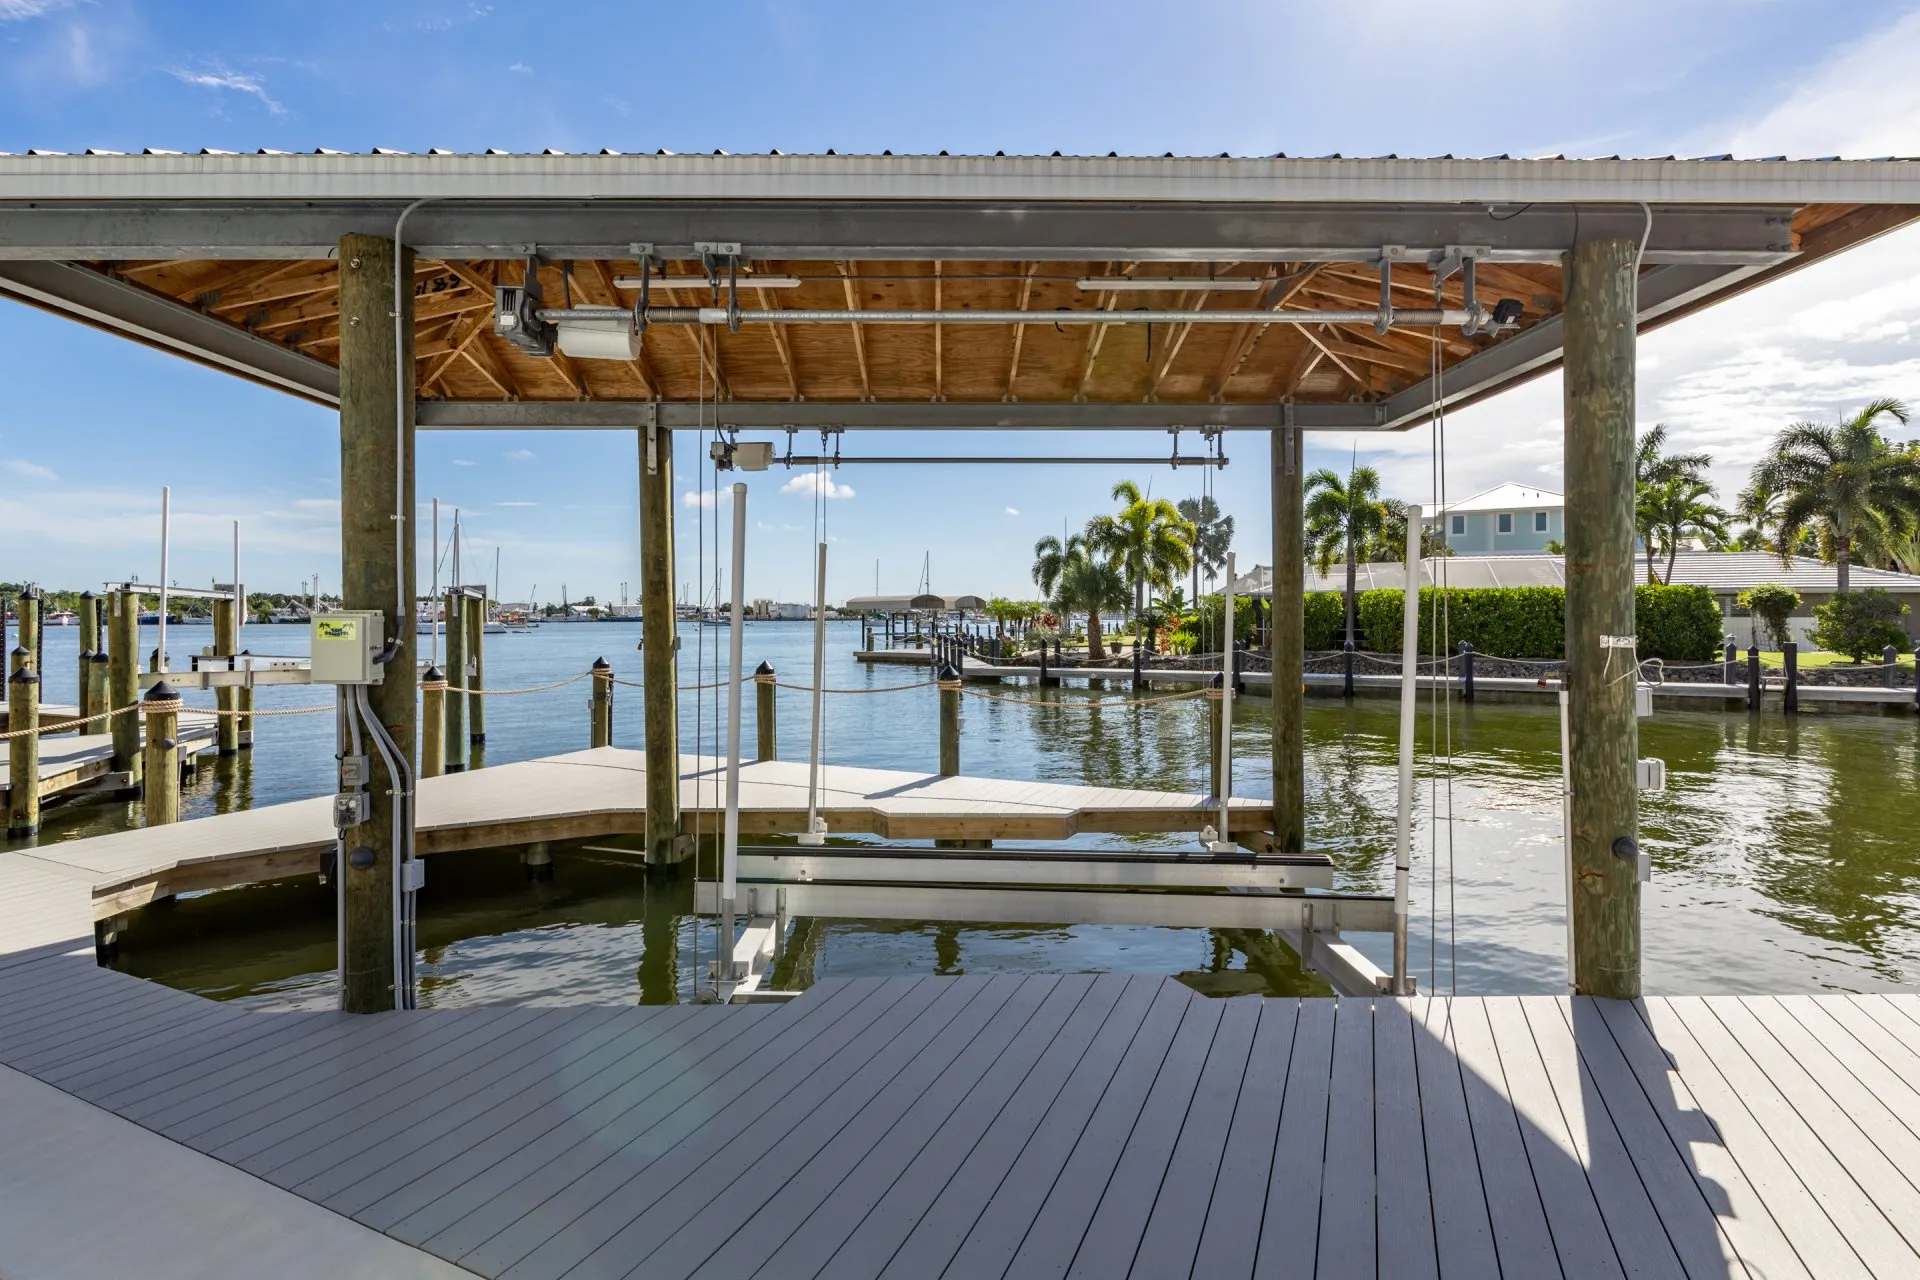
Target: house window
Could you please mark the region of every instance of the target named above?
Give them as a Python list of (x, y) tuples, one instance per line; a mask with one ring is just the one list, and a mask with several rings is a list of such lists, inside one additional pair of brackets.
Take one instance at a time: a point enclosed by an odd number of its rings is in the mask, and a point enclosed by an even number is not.
[(1466, 521), (1464, 515), (1452, 515), (1450, 522), (1450, 533), (1454, 536), (1464, 535), (1466, 530)]
[(1513, 517), (1512, 513), (1499, 513), (1497, 531), (1501, 534), (1510, 534), (1514, 531)]
[(1548, 531), (1548, 512), (1534, 512), (1534, 531), (1537, 533), (1544, 533)]

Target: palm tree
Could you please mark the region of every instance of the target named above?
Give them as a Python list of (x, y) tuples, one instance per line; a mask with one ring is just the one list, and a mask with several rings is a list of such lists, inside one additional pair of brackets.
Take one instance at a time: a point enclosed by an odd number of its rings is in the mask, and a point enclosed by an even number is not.
[(1077, 534), (1061, 539), (1049, 535), (1037, 540), (1034, 548), (1035, 560), (1031, 570), (1032, 578), (1044, 596), (1051, 598), (1068, 562), (1077, 556), (1084, 558), (1087, 550), (1085, 539)]
[(1764, 509), (1763, 496), (1774, 496), (1773, 541), (1784, 563), (1809, 531), (1819, 534), (1823, 556), (1837, 566), (1837, 591), (1847, 593), (1855, 552), (1882, 553), (1920, 528), (1920, 451), (1890, 444), (1876, 424), (1883, 415), (1906, 425), (1909, 413), (1900, 401), (1880, 398), (1839, 424), (1796, 423), (1780, 433), (1753, 472), (1741, 505), (1748, 510)]
[[(1379, 534), (1363, 550), (1363, 558), (1370, 562), (1403, 562), (1406, 550), (1408, 504), (1398, 499), (1384, 499), (1382, 504), (1386, 512)], [(1420, 558), (1426, 559), (1453, 554), (1438, 525), (1423, 522), (1420, 541)]]
[(1078, 609), (1087, 613), (1088, 654), (1091, 661), (1099, 661), (1105, 657), (1100, 618), (1103, 610), (1126, 609), (1129, 599), (1127, 584), (1120, 570), (1112, 563), (1093, 558), (1082, 549), (1064, 561), (1056, 585), (1055, 602), (1063, 621)]
[(1171, 586), (1174, 576), (1188, 571), (1193, 563), (1195, 531), (1169, 500), (1147, 498), (1133, 481), (1123, 479), (1112, 488), (1111, 497), (1122, 505), (1117, 514), (1094, 517), (1086, 526), (1086, 541), (1090, 550), (1105, 557), (1132, 588), (1132, 615), (1137, 619), (1145, 607), (1148, 587), (1163, 590)]
[(1362, 547), (1380, 535), (1388, 519), (1388, 508), (1381, 499), (1379, 474), (1371, 467), (1355, 467), (1344, 481), (1330, 469), (1319, 469), (1306, 479), (1305, 521), (1308, 556), (1321, 576), (1327, 575), (1344, 548), (1346, 567), (1345, 612), (1345, 639), (1350, 642), (1354, 639), (1358, 555)]
[(1641, 515), (1649, 491), (1676, 480), (1705, 483), (1712, 456), (1704, 452), (1669, 454), (1663, 452), (1669, 435), (1666, 424), (1658, 423), (1639, 436), (1634, 456), (1636, 512), (1636, 531), (1642, 542), (1647, 564), (1648, 581), (1653, 582), (1656, 531)]
[(1667, 559), (1665, 581), (1671, 582), (1679, 549), (1684, 543), (1697, 537), (1711, 547), (1725, 544), (1729, 514), (1711, 501), (1714, 490), (1707, 483), (1675, 476), (1658, 485), (1642, 489), (1637, 507), (1637, 521), (1646, 532), (1649, 542), (1649, 555), (1656, 544), (1666, 551)]
[(1200, 595), (1200, 574), (1204, 567), (1210, 580), (1224, 567), (1226, 555), (1231, 545), (1234, 528), (1234, 517), (1222, 513), (1216, 500), (1210, 495), (1184, 499), (1177, 504), (1177, 512), (1195, 529), (1191, 595), (1196, 601)]

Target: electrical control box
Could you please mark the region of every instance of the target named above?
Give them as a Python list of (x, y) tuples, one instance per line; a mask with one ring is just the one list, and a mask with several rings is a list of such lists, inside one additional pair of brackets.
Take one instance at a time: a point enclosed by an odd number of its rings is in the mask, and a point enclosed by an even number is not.
[(377, 610), (357, 610), (314, 615), (311, 625), (311, 682), (316, 684), (367, 685), (380, 683), (383, 672), (373, 660), (384, 648), (384, 616)]
[(1656, 758), (1643, 758), (1636, 762), (1638, 789), (1650, 791), (1662, 791), (1666, 790), (1667, 772), (1664, 760)]

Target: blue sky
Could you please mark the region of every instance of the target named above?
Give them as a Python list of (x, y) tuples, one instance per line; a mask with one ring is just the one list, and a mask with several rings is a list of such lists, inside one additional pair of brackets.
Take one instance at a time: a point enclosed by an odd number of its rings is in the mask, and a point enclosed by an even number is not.
[[(1175, 153), (1920, 155), (1920, 15), (1914, 5), (1868, 0), (1821, 6), (1765, 0), (1433, 5), (1403, 0), (1340, 3), (562, 4), (420, 0), (334, 4), (0, 0), (0, 149), (552, 149)], [(157, 569), (158, 486), (173, 486), (175, 578), (186, 585), (226, 575), (230, 520), (244, 522), (249, 582), (278, 590), (316, 572), (337, 587), (337, 436), (329, 413), (24, 308), (0, 303), (0, 577), (76, 586)], [(1716, 478), (1729, 497), (1772, 430), (1883, 394), (1920, 398), (1920, 236), (1907, 231), (1678, 325), (1642, 342), (1641, 417), (1716, 455)], [(1113, 480), (1129, 475), (1176, 499), (1198, 491), (1197, 473), (1142, 468), (846, 469), (827, 512), (833, 598), (880, 587), (909, 589), (930, 552), (936, 590), (1025, 594), (1033, 539), (1105, 509)], [(596, 433), (421, 434), (417, 492), (459, 508), (480, 559), (501, 548), (505, 593), (613, 597), (638, 578), (630, 443)], [(1457, 497), (1503, 480), (1559, 484), (1560, 383), (1548, 377), (1450, 420), (1449, 491)], [(752, 481), (749, 592), (789, 599), (809, 596), (814, 499), (772, 472)], [(1216, 493), (1241, 524), (1241, 560), (1266, 560), (1265, 442), (1234, 439)], [(1432, 492), (1425, 430), (1357, 445), (1408, 500)], [(1353, 438), (1312, 436), (1308, 465), (1345, 465)], [(1087, 451), (1153, 453), (1162, 440), (1078, 438)], [(698, 508), (682, 507), (682, 577), (692, 577)], [(868, 452), (915, 452), (926, 440), (862, 437)], [(953, 451), (1051, 448), (968, 436)]]

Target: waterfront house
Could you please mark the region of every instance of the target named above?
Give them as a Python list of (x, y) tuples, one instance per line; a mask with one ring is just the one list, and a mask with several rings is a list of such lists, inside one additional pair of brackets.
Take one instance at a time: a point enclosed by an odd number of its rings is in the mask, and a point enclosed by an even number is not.
[(1563, 537), (1563, 496), (1559, 492), (1508, 482), (1442, 508), (1438, 515), (1426, 518), (1429, 526), (1437, 524), (1448, 547), (1457, 555), (1507, 555), (1540, 553)]

